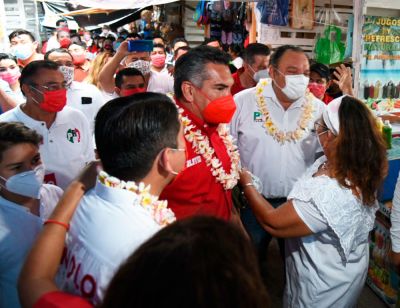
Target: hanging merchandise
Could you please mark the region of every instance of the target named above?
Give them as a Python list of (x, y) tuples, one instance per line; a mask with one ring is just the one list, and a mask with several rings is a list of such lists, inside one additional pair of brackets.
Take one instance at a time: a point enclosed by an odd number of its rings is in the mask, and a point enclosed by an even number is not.
[(258, 2), (257, 7), (261, 14), (261, 23), (266, 24), (280, 26), (288, 26), (288, 22), (289, 0), (268, 0), (266, 1), (262, 1)]
[(210, 38), (215, 38), (219, 40), (220, 40), (222, 35), (222, 31), (223, 15), (222, 17), (223, 9), (223, 2), (221, 1), (213, 1), (208, 7), (208, 8), (210, 19)]
[(232, 37), (234, 13), (234, 8), (235, 10), (234, 4), (229, 1), (223, 1), (222, 23), (221, 28), (222, 29), (221, 36), (221, 41), (223, 45), (227, 46), (231, 45), (233, 40)]
[[(344, 58), (345, 46), (341, 41), (341, 35), (342, 31), (339, 27), (330, 25), (325, 28), (324, 37), (319, 38), (316, 43), (315, 50), (315, 60), (320, 63), (328, 65), (339, 62), (342, 62)], [(336, 34), (334, 40), (331, 40), (331, 36), (332, 32)]]
[(297, 29), (305, 29), (312, 30), (314, 25), (315, 9), (314, 4), (314, 0), (292, 0), (291, 5), (291, 27)]
[(246, 18), (246, 4), (247, 3), (244, 2), (240, 3), (234, 3), (239, 7), (237, 7), (234, 21), (233, 25), (232, 36), (232, 44), (241, 45), (243, 44), (244, 38), (246, 35), (246, 29), (243, 25), (244, 22)]
[(208, 3), (209, 2), (201, 0), (197, 5), (193, 16), (193, 20), (197, 23), (198, 26), (205, 25), (209, 23), (209, 19), (207, 7)]

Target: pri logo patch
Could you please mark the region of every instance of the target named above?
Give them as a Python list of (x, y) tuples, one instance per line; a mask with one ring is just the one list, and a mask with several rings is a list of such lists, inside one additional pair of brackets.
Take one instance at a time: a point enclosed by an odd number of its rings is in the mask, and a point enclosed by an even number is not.
[(80, 131), (76, 128), (74, 129), (68, 129), (67, 134), (67, 140), (72, 143), (80, 143), (81, 137)]
[(262, 115), (260, 112), (254, 112), (253, 115), (253, 121), (256, 122), (263, 122)]

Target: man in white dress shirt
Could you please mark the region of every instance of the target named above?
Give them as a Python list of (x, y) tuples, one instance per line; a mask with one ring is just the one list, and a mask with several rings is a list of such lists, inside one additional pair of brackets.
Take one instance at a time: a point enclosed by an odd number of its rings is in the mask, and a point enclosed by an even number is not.
[(179, 173), (183, 170), (186, 160), (185, 141), (178, 117), (178, 110), (169, 98), (163, 95), (154, 93), (140, 93), (130, 96), (117, 98), (104, 105), (100, 110), (96, 119), (95, 135), (98, 152), (104, 171), (100, 173), (96, 186), (85, 194), (71, 221), (71, 227), (66, 244), (67, 252), (63, 262), (61, 276), (64, 282), (64, 289), (72, 293), (81, 295), (96, 305), (100, 302), (109, 283), (118, 267), (145, 241), (164, 226), (176, 220), (173, 212), (167, 208), (166, 202), (158, 201), (158, 196), (166, 185)]
[[(291, 45), (286, 45), (278, 48), (271, 57), (269, 72), (271, 78), (261, 79), (256, 87), (244, 90), (233, 97), (237, 105), (237, 109), (231, 123), (231, 134), (236, 139), (241, 157), (242, 166), (246, 167), (263, 182), (263, 195), (272, 205), (276, 207), (285, 202), (288, 195), (293, 185), (296, 181), (315, 160), (315, 155), (319, 148), (317, 138), (312, 132), (314, 122), (320, 118), (325, 107), (322, 102), (306, 91), (309, 80), (309, 60), (302, 49)], [(271, 238), (257, 222), (250, 208), (246, 208), (241, 212), (242, 220), (259, 251), (260, 261), (265, 261), (266, 251)]]
[(104, 99), (99, 89), (95, 86), (91, 84), (75, 81), (74, 80), (74, 67), (72, 55), (65, 49), (53, 49), (45, 54), (45, 60), (50, 60), (56, 62), (59, 66), (59, 70), (63, 73), (67, 88), (67, 105), (81, 111), (86, 117), (89, 122), (91, 128), (91, 132), (93, 132), (95, 118), (98, 111), (104, 103)]
[(20, 80), (21, 88), (26, 98), (26, 103), (22, 104), (0, 116), (0, 122), (22, 122), (28, 127), (35, 130), (44, 137), (40, 149), (41, 156), (45, 166), (45, 182), (54, 184), (64, 189), (80, 172), (83, 167), (94, 159), (94, 149), (93, 142), (88, 121), (80, 111), (66, 106), (66, 87), (63, 74), (59, 70), (58, 64), (51, 61), (42, 60), (31, 62), (22, 70)]

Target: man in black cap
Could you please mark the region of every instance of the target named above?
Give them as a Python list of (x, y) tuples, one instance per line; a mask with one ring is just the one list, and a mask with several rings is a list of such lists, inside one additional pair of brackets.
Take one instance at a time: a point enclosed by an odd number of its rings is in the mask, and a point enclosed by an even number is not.
[[(319, 63), (315, 63), (310, 66), (310, 80), (308, 88), (313, 93), (315, 97), (321, 100), (326, 104), (327, 104), (335, 98), (340, 96), (344, 94), (353, 95), (352, 84), (352, 79), (351, 68), (347, 67), (342, 64), (334, 69), (333, 70), (332, 75), (330, 69), (326, 65)], [(328, 91), (329, 88), (333, 91)]]

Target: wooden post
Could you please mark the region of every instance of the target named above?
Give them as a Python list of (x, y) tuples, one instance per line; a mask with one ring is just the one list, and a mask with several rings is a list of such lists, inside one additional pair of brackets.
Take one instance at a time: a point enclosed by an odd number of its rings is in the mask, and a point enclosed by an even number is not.
[(251, 8), (251, 25), (249, 33), (249, 43), (255, 43), (257, 40), (257, 24), (255, 11), (256, 7), (255, 6), (255, 2), (251, 2), (250, 4)]

